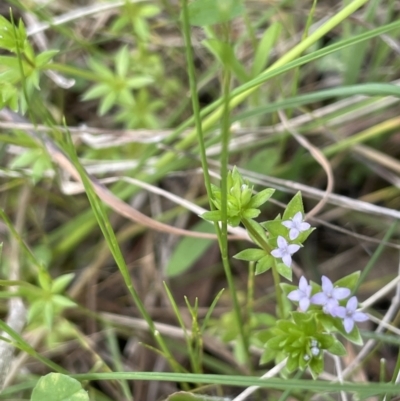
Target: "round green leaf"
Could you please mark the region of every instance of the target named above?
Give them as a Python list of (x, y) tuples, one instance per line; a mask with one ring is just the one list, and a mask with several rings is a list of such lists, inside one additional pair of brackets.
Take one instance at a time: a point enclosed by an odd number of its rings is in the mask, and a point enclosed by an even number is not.
[(39, 379), (39, 380), (32, 392), (31, 401), (42, 401), (46, 400), (57, 401), (89, 401), (88, 393), (82, 389), (80, 382), (68, 376), (57, 373), (51, 373)]

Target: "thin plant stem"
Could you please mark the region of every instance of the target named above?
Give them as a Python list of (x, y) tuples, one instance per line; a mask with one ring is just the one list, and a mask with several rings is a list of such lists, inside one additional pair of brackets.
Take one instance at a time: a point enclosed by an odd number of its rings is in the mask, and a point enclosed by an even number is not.
[[(249, 344), (243, 322), (243, 319), (237, 295), (232, 272), (229, 261), (228, 252), (227, 225), (228, 213), (228, 186), (227, 188), (228, 178), (229, 146), (230, 132), (230, 101), (231, 79), (231, 73), (229, 67), (224, 62), (223, 83), (223, 111), (221, 121), (221, 159), (220, 157), (221, 168), (220, 172), (221, 178), (221, 236), (219, 240), (224, 270), (233, 302), (233, 306), (246, 361), (246, 363), (251, 369), (251, 360), (249, 352)], [(227, 40), (229, 36), (229, 30), (227, 25), (225, 27)]]
[[(282, 298), (282, 290), (280, 286), (280, 277), (277, 269), (275, 259), (272, 267), (272, 271), (276, 296), (278, 304), (278, 310), (281, 317), (284, 317), (284, 306)], [(266, 251), (270, 253), (271, 249), (268, 243), (264, 241), (253, 228), (246, 219), (242, 219), (242, 222), (246, 229), (253, 237), (257, 239), (257, 241), (262, 248)]]

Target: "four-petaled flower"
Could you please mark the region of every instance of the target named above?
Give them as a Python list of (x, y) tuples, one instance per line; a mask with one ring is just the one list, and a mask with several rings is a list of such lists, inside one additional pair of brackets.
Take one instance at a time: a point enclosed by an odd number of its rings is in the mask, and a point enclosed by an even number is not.
[(311, 303), (323, 306), (323, 311), (327, 314), (331, 314), (334, 318), (336, 315), (336, 307), (339, 305), (339, 301), (344, 299), (348, 297), (351, 293), (350, 289), (342, 287), (336, 287), (335, 289), (332, 283), (326, 276), (322, 276), (322, 291), (316, 294), (311, 297)]
[(292, 301), (296, 301), (299, 302), (299, 308), (302, 312), (306, 312), (310, 305), (310, 298), (312, 289), (311, 285), (309, 285), (305, 277), (303, 275), (300, 279), (299, 284), (299, 289), (292, 291), (288, 294), (288, 298)]
[(290, 267), (292, 262), (292, 258), (291, 255), (298, 251), (300, 248), (300, 246), (295, 244), (288, 244), (288, 243), (284, 237), (280, 236), (278, 236), (277, 242), (278, 248), (271, 251), (272, 256), (276, 257), (277, 258), (282, 258), (283, 263), (287, 266)]
[(353, 330), (355, 322), (362, 322), (368, 320), (368, 316), (362, 312), (356, 311), (358, 303), (357, 298), (354, 296), (347, 301), (346, 307), (340, 306), (335, 307), (335, 316), (343, 319), (343, 325), (346, 332), (349, 333)]
[(303, 217), (301, 212), (299, 210), (292, 218), (292, 219), (285, 221), (282, 222), (283, 225), (289, 229), (290, 229), (289, 234), (289, 236), (290, 240), (294, 240), (298, 237), (300, 233), (305, 231), (309, 229), (311, 227), (310, 224), (303, 221)]

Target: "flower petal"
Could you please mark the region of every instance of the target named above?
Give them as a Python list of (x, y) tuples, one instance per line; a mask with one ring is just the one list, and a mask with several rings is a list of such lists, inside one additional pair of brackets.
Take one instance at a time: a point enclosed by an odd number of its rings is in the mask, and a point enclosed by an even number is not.
[(305, 293), (307, 291), (308, 285), (306, 278), (303, 276), (302, 276), (299, 281), (299, 289)]
[(302, 291), (300, 290), (295, 290), (291, 292), (290, 292), (287, 297), (292, 301), (300, 301), (300, 300), (304, 295)]
[(308, 298), (304, 297), (301, 300), (300, 298), (299, 306), (301, 311), (306, 312), (308, 308), (310, 305), (310, 300)]
[(292, 229), (291, 227), (289, 234), (289, 238), (292, 240), (294, 240), (299, 236), (300, 232), (298, 229), (293, 227)]
[(288, 244), (285, 238), (281, 236), (278, 236), (277, 241), (278, 247), (281, 248), (286, 248)]
[(285, 265), (289, 267), (291, 266), (292, 260), (291, 256), (290, 254), (286, 254), (282, 256), (282, 260)]
[(300, 246), (295, 244), (291, 244), (287, 246), (287, 249), (290, 254), (291, 255), (298, 251), (300, 248)]
[(287, 221), (283, 221), (282, 224), (283, 225), (288, 228), (289, 228), (289, 229), (293, 227), (293, 222), (289, 220)]
[(302, 213), (300, 211), (298, 212), (294, 215), (292, 219), (293, 221), (293, 222), (297, 223), (301, 223), (303, 219)]
[(357, 298), (354, 296), (347, 301), (347, 303), (346, 307), (347, 311), (351, 312), (355, 312), (356, 308), (357, 310), (358, 303)]
[(333, 287), (333, 285), (331, 281), (328, 277), (324, 276), (323, 275), (321, 279), (322, 283), (322, 288), (323, 292), (327, 293), (332, 291)]
[(338, 305), (339, 307), (339, 304), (337, 300), (332, 298), (329, 298), (325, 306), (326, 313), (327, 313), (335, 317), (335, 310)]
[(332, 296), (337, 300), (342, 300), (348, 297), (351, 293), (350, 289), (342, 287), (337, 287), (339, 288), (334, 288), (332, 292)]
[(353, 330), (354, 326), (354, 322), (352, 318), (348, 317), (346, 317), (343, 322), (344, 327), (346, 332), (349, 333)]
[(328, 298), (324, 292), (321, 292), (316, 294), (311, 297), (311, 303), (318, 305), (324, 305), (327, 303), (328, 299)]
[(307, 230), (311, 228), (311, 225), (309, 223), (303, 222), (300, 225), (300, 231), (302, 231), (302, 232)]
[(344, 319), (346, 315), (346, 308), (342, 306), (337, 306), (331, 311), (335, 314), (332, 316), (338, 317)]
[(283, 250), (278, 248), (279, 249), (275, 249), (271, 251), (271, 255), (275, 257), (276, 258), (282, 258), (283, 254), (284, 256), (284, 252)]
[(361, 322), (366, 321), (369, 319), (367, 315), (368, 314), (366, 314), (362, 312), (354, 312), (352, 316), (353, 320), (357, 322)]

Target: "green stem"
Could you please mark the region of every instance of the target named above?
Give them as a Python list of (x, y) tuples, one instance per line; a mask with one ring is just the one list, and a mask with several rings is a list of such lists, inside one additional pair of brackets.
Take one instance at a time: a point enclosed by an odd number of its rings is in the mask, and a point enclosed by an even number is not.
[[(251, 370), (251, 359), (249, 351), (249, 344), (244, 325), (241, 311), (234, 282), (231, 268), (229, 263), (228, 250), (228, 232), (227, 228), (228, 212), (228, 173), (229, 151), (230, 129), (230, 101), (231, 79), (231, 73), (229, 67), (224, 63), (223, 90), (223, 109), (221, 121), (221, 156), (220, 160), (221, 166), (220, 172), (221, 178), (221, 236), (219, 236), (219, 240), (224, 270), (227, 280), (233, 303), (237, 323), (245, 355), (247, 365)], [(226, 41), (229, 37), (228, 25), (226, 28)]]
[[(276, 262), (274, 258), (274, 263), (272, 267), (272, 271), (275, 289), (278, 306), (279, 315), (284, 318), (284, 306), (282, 296), (282, 290), (280, 286), (280, 278), (279, 274), (277, 270)], [(246, 229), (257, 241), (264, 251), (270, 253), (272, 249), (268, 243), (258, 234), (248, 222), (246, 219), (242, 219), (242, 222)]]

